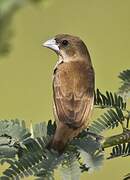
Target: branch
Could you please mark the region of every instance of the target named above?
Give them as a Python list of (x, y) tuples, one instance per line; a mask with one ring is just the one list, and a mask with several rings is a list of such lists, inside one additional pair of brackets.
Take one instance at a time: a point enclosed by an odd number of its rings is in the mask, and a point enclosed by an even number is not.
[(105, 148), (111, 147), (116, 145), (125, 143), (130, 142), (130, 130), (126, 129), (125, 129), (123, 133), (109, 137), (105, 138), (105, 139), (102, 143), (102, 147)]

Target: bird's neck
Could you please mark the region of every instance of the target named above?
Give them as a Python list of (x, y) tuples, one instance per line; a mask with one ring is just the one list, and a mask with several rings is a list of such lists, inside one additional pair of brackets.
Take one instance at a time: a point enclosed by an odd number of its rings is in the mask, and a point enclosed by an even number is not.
[(73, 56), (69, 56), (65, 54), (61, 54), (63, 55), (60, 55), (59, 54), (57, 63), (58, 65), (62, 63), (77, 62), (77, 61), (80, 62), (84, 62), (88, 64), (92, 64), (91, 63), (90, 57), (86, 56), (81, 55), (83, 56), (79, 55), (81, 54), (74, 54)]

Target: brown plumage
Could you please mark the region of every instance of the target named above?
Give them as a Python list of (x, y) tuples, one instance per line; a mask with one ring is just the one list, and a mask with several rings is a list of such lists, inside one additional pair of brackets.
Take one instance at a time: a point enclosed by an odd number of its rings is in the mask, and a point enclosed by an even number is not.
[(60, 152), (63, 151), (68, 141), (72, 140), (72, 138), (78, 135), (82, 130), (88, 126), (90, 116), (92, 111), (94, 96), (94, 72), (89, 54), (86, 46), (80, 38), (69, 35), (63, 34), (55, 36), (55, 38), (48, 41), (43, 45), (47, 47), (54, 50), (59, 56), (59, 60), (54, 70), (53, 85), (54, 110), (54, 114), (57, 124), (57, 128), (54, 136), (51, 142), (50, 147)]

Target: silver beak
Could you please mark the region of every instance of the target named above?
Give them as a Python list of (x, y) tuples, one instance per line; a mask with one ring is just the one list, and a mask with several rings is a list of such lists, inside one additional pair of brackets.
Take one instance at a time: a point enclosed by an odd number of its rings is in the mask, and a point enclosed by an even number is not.
[(57, 44), (55, 39), (54, 38), (49, 40), (47, 40), (44, 44), (43, 42), (43, 46), (51, 49), (57, 52), (59, 52), (59, 48), (58, 44)]

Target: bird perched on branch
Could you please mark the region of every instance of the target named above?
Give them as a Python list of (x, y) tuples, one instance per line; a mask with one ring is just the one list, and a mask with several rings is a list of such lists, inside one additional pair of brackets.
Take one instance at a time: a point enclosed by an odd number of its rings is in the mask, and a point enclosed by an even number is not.
[(78, 37), (66, 34), (59, 34), (44, 43), (43, 46), (51, 49), (56, 52), (58, 56), (58, 60), (54, 69), (53, 78), (53, 88), (54, 110), (54, 114), (57, 126), (54, 136), (50, 144), (50, 147), (56, 150), (60, 153), (64, 150), (66, 144), (74, 137), (78, 135), (83, 129), (87, 127), (89, 123), (89, 119), (93, 108), (94, 94), (94, 72), (89, 53), (87, 48), (84, 42)]

